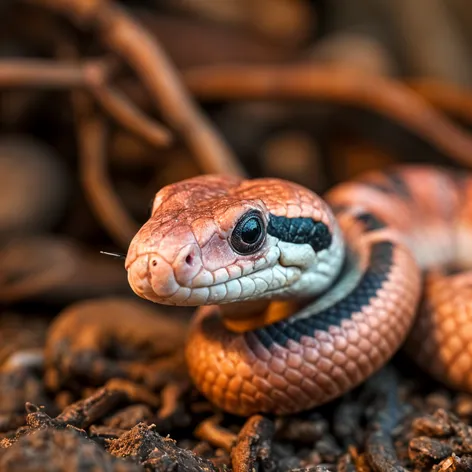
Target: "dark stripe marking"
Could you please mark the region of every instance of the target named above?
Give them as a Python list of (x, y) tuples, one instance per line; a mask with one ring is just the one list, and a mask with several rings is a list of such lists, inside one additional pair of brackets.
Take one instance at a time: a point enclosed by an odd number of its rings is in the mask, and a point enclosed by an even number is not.
[(355, 219), (363, 223), (367, 231), (372, 231), (386, 228), (387, 224), (379, 218), (372, 213), (367, 211), (363, 211), (357, 214), (352, 212), (352, 208), (347, 205), (337, 205), (331, 208), (337, 217), (338, 216), (343, 213), (347, 213), (351, 215)]
[(398, 173), (392, 172), (394, 173), (384, 173), (385, 177), (388, 179), (389, 183), (395, 194), (399, 195), (405, 199), (412, 199), (413, 197), (408, 186), (402, 177)]
[(459, 193), (460, 207), (463, 205), (468, 193), (468, 187), (472, 184), (472, 180), (468, 172), (462, 170), (458, 170), (454, 169), (449, 171), (449, 175), (453, 180)]
[(320, 251), (329, 247), (332, 241), (332, 236), (327, 226), (322, 222), (314, 221), (313, 219), (300, 217), (296, 218), (289, 218), (282, 216), (277, 216), (270, 214), (267, 231), (269, 235), (276, 237), (282, 241), (297, 244), (310, 244), (316, 252)]
[(286, 347), (288, 340), (300, 341), (302, 336), (313, 337), (315, 330), (327, 331), (330, 326), (340, 326), (342, 321), (350, 319), (353, 313), (360, 312), (362, 308), (369, 305), (372, 298), (376, 297), (378, 291), (388, 278), (392, 267), (394, 245), (389, 242), (380, 242), (372, 246), (368, 267), (358, 284), (347, 296), (332, 306), (309, 317), (290, 323), (283, 321), (258, 329), (253, 332), (256, 337), (267, 349), (275, 343)]
[(356, 219), (364, 224), (367, 231), (372, 231), (381, 229), (386, 228), (387, 225), (380, 219), (371, 213), (367, 212), (363, 212), (355, 216)]
[(390, 172), (383, 174), (387, 181), (385, 183), (377, 182), (373, 182), (369, 180), (361, 181), (363, 183), (383, 193), (390, 195), (396, 195), (406, 200), (411, 200), (413, 197), (407, 185), (403, 179), (399, 174)]

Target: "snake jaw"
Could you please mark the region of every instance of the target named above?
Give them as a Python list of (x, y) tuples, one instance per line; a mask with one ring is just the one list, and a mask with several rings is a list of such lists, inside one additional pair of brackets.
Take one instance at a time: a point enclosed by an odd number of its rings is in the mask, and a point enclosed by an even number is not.
[[(264, 256), (252, 261), (247, 260), (236, 262), (231, 270), (217, 271), (211, 272), (206, 270), (202, 264), (200, 255), (190, 248), (183, 248), (175, 263), (171, 265), (156, 253), (142, 254), (128, 265), (128, 280), (134, 292), (139, 296), (157, 303), (170, 305), (195, 306), (214, 304), (226, 304), (244, 300), (270, 298), (283, 295), (293, 284), (299, 280), (301, 272), (299, 268), (280, 266), (279, 261), (280, 251), (276, 245), (265, 251)], [(183, 277), (186, 268), (180, 266), (185, 263), (189, 253), (194, 257), (190, 262), (198, 267), (192, 269)]]

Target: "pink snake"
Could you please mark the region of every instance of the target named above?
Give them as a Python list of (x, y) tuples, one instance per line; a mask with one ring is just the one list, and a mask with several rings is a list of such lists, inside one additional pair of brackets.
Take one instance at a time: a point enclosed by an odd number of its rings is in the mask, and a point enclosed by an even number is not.
[[(436, 378), (459, 390), (472, 391), (472, 275), (457, 270), (472, 266), (472, 181), (468, 176), (429, 166), (397, 167), (388, 172), (372, 172), (334, 188), (322, 199), (311, 191), (293, 183), (276, 179), (245, 180), (228, 176), (200, 176), (165, 187), (156, 194), (150, 218), (131, 241), (125, 265), (131, 287), (137, 295), (160, 304), (200, 306), (191, 326), (186, 355), (190, 374), (197, 388), (217, 406), (236, 415), (248, 415), (259, 412), (288, 414), (318, 406), (347, 392), (381, 368), (403, 344), (416, 362)], [(422, 274), (427, 281), (423, 290)]]

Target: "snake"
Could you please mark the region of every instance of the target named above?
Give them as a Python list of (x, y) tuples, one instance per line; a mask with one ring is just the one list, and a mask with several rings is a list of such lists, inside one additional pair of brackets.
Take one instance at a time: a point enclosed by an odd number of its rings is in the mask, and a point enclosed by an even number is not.
[(150, 216), (131, 241), (125, 263), (129, 284), (136, 295), (153, 302), (166, 305), (198, 307), (191, 321), (185, 351), (188, 372), (196, 388), (218, 408), (235, 415), (269, 414), (290, 415), (322, 405), (347, 393), (383, 367), (400, 348), (434, 378), (455, 389), (472, 392), (472, 274), (466, 270), (472, 266), (472, 178), (462, 171), (423, 164), (403, 164), (384, 170), (370, 170), (348, 181), (337, 184), (322, 196), (294, 182), (273, 178), (246, 179), (238, 176), (209, 174), (194, 177), (160, 188), (152, 202)]

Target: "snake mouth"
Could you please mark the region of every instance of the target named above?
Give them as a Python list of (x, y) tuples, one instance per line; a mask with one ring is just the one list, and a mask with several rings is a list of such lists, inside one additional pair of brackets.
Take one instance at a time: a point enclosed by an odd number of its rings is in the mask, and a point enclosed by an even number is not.
[[(183, 306), (196, 306), (218, 304), (225, 304), (258, 299), (263, 299), (280, 295), (289, 290), (291, 285), (299, 279), (301, 272), (298, 267), (284, 267), (279, 265), (261, 268), (243, 276), (230, 278), (222, 282), (198, 286), (187, 286), (177, 281), (174, 271), (170, 264), (157, 262), (153, 267), (153, 263), (160, 257), (153, 253), (138, 255), (128, 266), (128, 281), (133, 291), (142, 298), (161, 304)], [(158, 277), (154, 270), (159, 266)]]
[(150, 254), (144, 254), (137, 256), (130, 262), (126, 261), (125, 268), (127, 271), (129, 284), (135, 294), (142, 298), (157, 302), (158, 300), (151, 285), (149, 265)]

